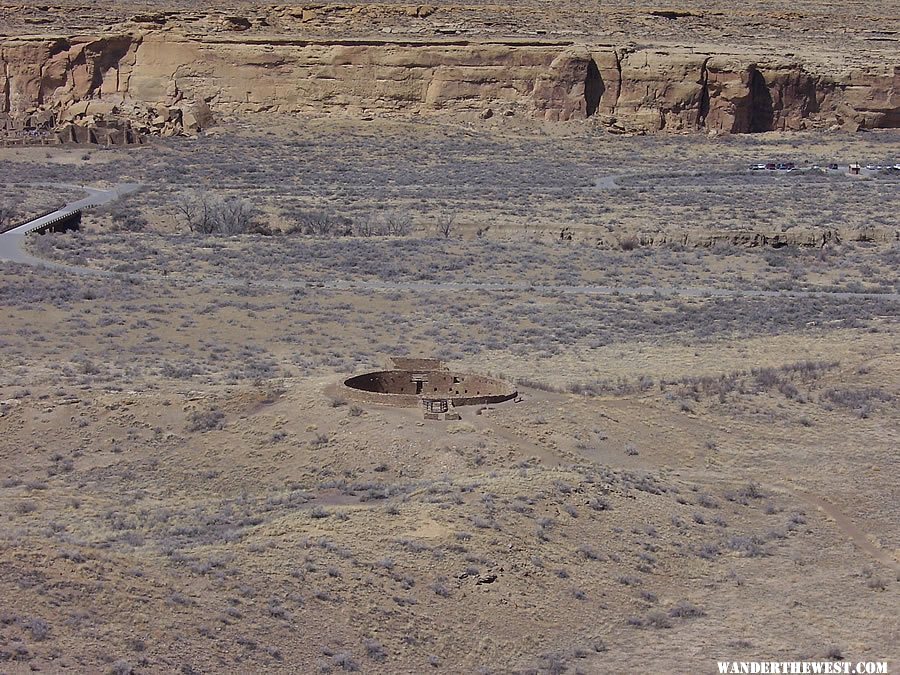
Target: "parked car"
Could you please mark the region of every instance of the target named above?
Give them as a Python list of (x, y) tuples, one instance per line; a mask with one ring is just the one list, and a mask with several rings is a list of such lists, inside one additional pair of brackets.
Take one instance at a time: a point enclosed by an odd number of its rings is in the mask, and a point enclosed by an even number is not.
[(767, 163), (765, 166), (766, 170), (776, 170), (777, 166), (775, 163)]
[(750, 170), (752, 171), (765, 170), (768, 166), (764, 163), (758, 163), (750, 166)]
[(839, 165), (836, 163), (829, 163), (827, 168), (830, 170), (837, 170), (839, 169)]

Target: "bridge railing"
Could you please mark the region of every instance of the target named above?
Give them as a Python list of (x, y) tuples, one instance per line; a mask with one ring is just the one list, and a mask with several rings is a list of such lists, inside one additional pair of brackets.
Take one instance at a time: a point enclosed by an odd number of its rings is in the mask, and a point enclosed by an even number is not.
[(68, 221), (72, 221), (80, 223), (82, 215), (82, 209), (77, 209), (77, 210), (64, 214), (48, 222), (37, 225), (25, 231), (25, 234), (31, 234), (37, 232), (45, 232), (51, 229), (55, 226)]
[(3, 229), (3, 232), (12, 230), (49, 215), (65, 207), (64, 205), (50, 209), (35, 216), (28, 217), (28, 219), (20, 221)]

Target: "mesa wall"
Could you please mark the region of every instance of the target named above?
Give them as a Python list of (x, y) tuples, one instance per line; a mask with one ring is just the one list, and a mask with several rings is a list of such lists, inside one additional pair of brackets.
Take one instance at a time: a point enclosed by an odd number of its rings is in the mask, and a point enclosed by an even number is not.
[(482, 111), (491, 105), (513, 113), (554, 121), (594, 118), (601, 124), (625, 130), (650, 131), (713, 130), (734, 133), (826, 127), (837, 124), (855, 128), (900, 127), (900, 65), (893, 62), (848, 68), (768, 54), (719, 54), (688, 47), (662, 49), (540, 42), (493, 42), (390, 40), (298, 40), (286, 38), (196, 38), (154, 32), (93, 38), (10, 38), (0, 43), (0, 117), (30, 114), (37, 108), (54, 108), (60, 120), (103, 114), (136, 102), (155, 107), (152, 119), (165, 131), (201, 128), (207, 102), (214, 114), (254, 115), (329, 111), (351, 115), (367, 111), (401, 113)]

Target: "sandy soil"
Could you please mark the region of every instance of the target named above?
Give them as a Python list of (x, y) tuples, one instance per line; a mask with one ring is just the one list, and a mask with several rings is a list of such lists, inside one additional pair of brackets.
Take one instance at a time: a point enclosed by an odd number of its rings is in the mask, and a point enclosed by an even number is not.
[[(897, 660), (900, 542), (898, 459), (900, 377), (896, 176), (751, 177), (747, 164), (766, 159), (890, 159), (900, 147), (896, 133), (763, 135), (752, 138), (614, 138), (582, 129), (447, 120), (350, 122), (315, 119), (275, 121), (271, 130), (228, 125), (201, 139), (164, 141), (126, 151), (0, 149), (2, 196), (28, 185), (144, 183), (143, 192), (86, 214), (84, 232), (30, 239), (33, 254), (90, 270), (90, 274), (0, 263), (0, 672), (258, 672), (487, 673), (716, 672), (715, 660)], [(347, 403), (338, 392), (345, 376), (384, 366), (391, 354), (443, 357), (456, 369), (515, 380), (522, 401), (463, 411), (458, 422), (426, 422), (419, 411)], [(251, 209), (256, 235), (193, 233), (175, 204), (206, 194), (219, 206), (241, 200)], [(786, 291), (774, 296), (587, 295), (553, 292), (554, 283)], [(767, 15), (765, 31), (815, 22), (820, 6), (802, 2), (791, 14), (757, 1), (738, 14), (750, 25)], [(806, 228), (840, 233), (826, 245), (737, 245), (734, 232), (789, 233)], [(310, 212), (325, 212), (345, 230), (309, 235)], [(410, 224), (399, 236), (364, 236), (361, 225), (401, 222)], [(599, 15), (649, 20), (645, 6), (610, 5)], [(639, 237), (688, 231), (700, 233), (682, 245)], [(458, 216), (448, 238), (434, 228), (447, 212)], [(493, 290), (471, 285), (497, 281), (539, 285)], [(600, 180), (611, 175), (624, 178), (614, 191)], [(821, 29), (838, 30), (839, 11)], [(727, 235), (711, 244), (701, 234)]]
[[(7, 266), (2, 287), (8, 317), (2, 357), (2, 458), (0, 584), (9, 601), (2, 616), (3, 656), (9, 669), (222, 670), (413, 672), (498, 672), (680, 668), (712, 672), (715, 658), (824, 658), (836, 648), (850, 660), (895, 658), (898, 531), (896, 480), (897, 396), (896, 305), (856, 306), (849, 323), (820, 320), (847, 311), (841, 303), (762, 300), (745, 304), (690, 303), (694, 318), (653, 333), (652, 325), (674, 309), (654, 298), (610, 299), (604, 313), (590, 304), (544, 298), (538, 314), (529, 295), (372, 293), (315, 289), (297, 293), (255, 286), (210, 287), (175, 278), (86, 277)], [(391, 351), (448, 354), (456, 368), (520, 379), (523, 402), (463, 411), (462, 422), (424, 422), (417, 411), (350, 405), (329, 394), (344, 375), (380, 365)], [(606, 345), (588, 344), (601, 328), (611, 331)]]

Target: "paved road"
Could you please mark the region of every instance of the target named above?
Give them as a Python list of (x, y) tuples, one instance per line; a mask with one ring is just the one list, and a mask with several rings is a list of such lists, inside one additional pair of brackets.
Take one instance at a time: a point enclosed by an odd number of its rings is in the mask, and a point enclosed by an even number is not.
[(28, 233), (59, 218), (73, 213), (78, 210), (106, 204), (118, 199), (137, 190), (140, 186), (136, 184), (120, 184), (109, 190), (105, 190), (78, 186), (64, 185), (59, 187), (75, 188), (84, 190), (88, 195), (80, 200), (68, 203), (61, 208), (51, 213), (23, 224), (0, 235), (0, 261), (8, 261), (34, 265), (56, 267), (67, 267), (28, 255), (23, 249), (24, 239)]
[[(424, 281), (340, 280), (316, 281), (297, 279), (256, 280), (232, 277), (206, 277), (192, 282), (210, 286), (229, 287), (233, 286), (286, 289), (309, 288), (324, 288), (338, 290), (364, 290), (380, 292), (402, 291), (425, 292), (445, 291), (454, 292), (527, 292), (539, 295), (662, 296), (728, 298), (732, 297), (786, 299), (797, 298), (820, 298), (849, 300), (870, 299), (900, 300), (900, 293), (807, 291), (783, 291), (692, 287), (577, 285), (556, 284), (546, 285), (519, 282), (497, 283), (470, 281)], [(107, 204), (140, 188), (138, 184), (123, 184), (109, 190), (83, 188), (89, 195), (83, 199), (69, 204), (53, 213), (25, 224), (0, 236), (0, 260), (58, 269), (81, 275), (96, 276), (121, 276), (114, 272), (59, 263), (28, 255), (22, 248), (26, 233), (35, 227), (81, 208)], [(179, 276), (165, 277), (161, 274), (132, 274), (128, 277), (148, 281), (158, 280), (177, 281)], [(615, 176), (599, 180), (598, 187), (616, 189)]]

